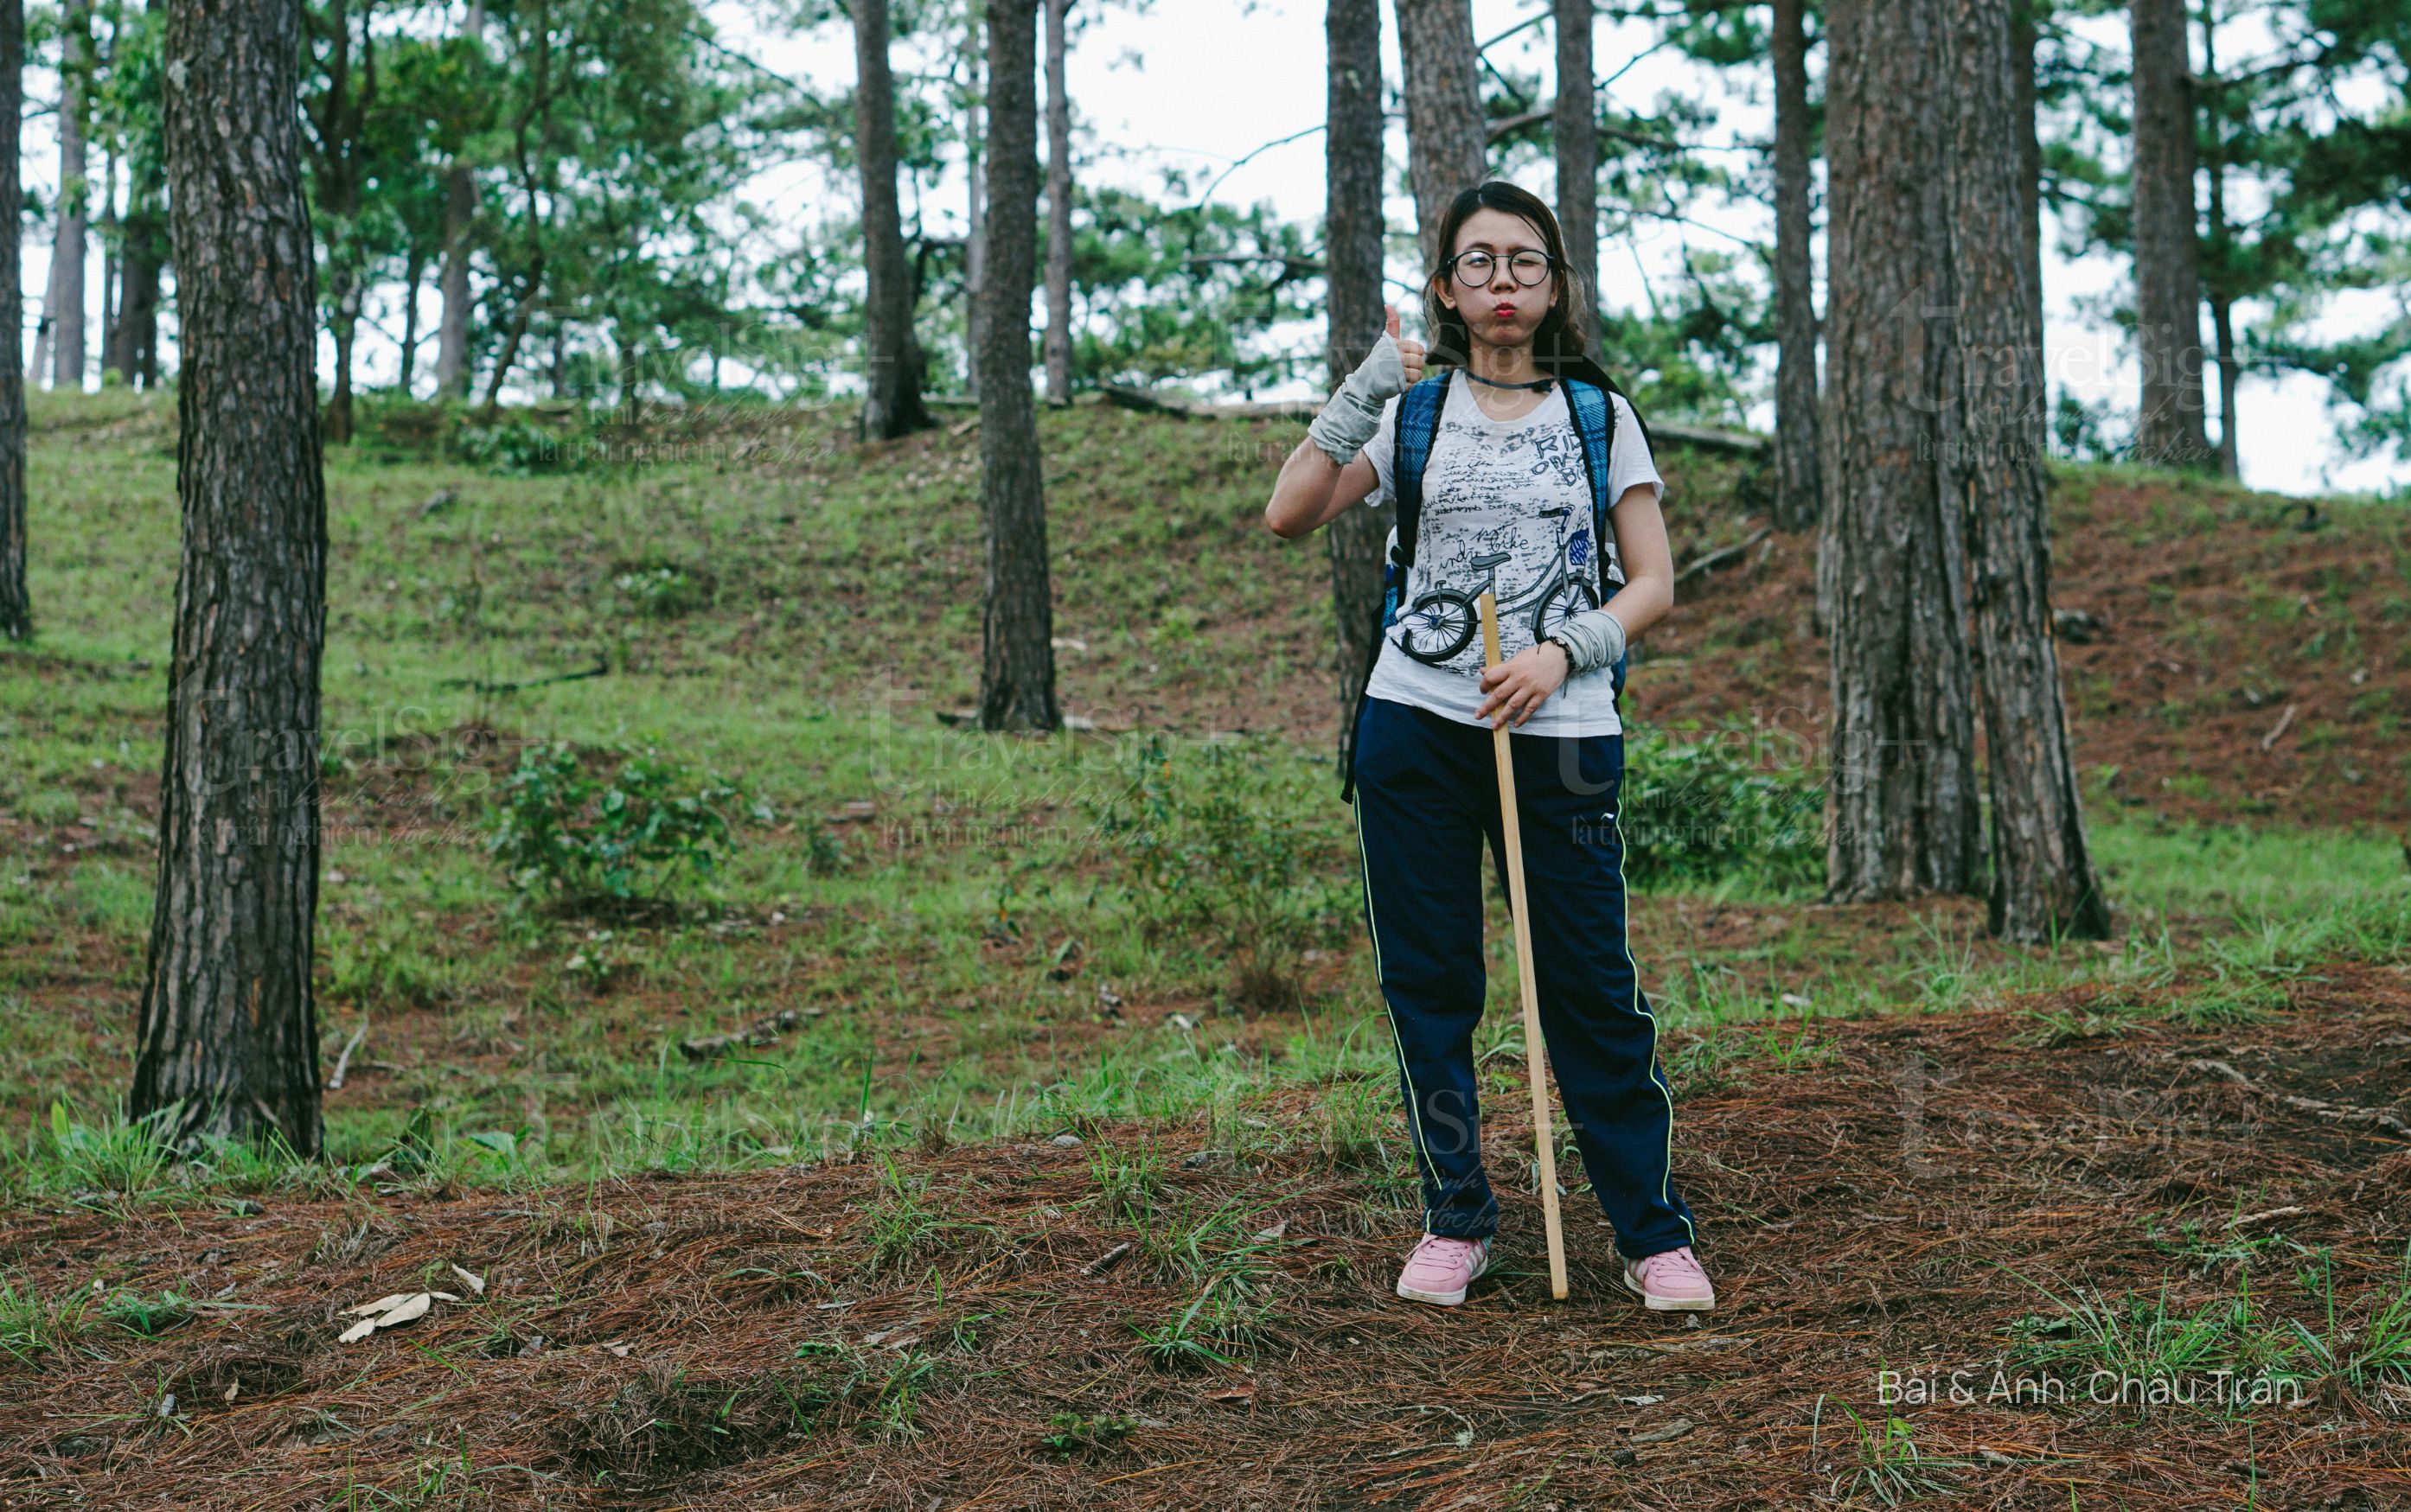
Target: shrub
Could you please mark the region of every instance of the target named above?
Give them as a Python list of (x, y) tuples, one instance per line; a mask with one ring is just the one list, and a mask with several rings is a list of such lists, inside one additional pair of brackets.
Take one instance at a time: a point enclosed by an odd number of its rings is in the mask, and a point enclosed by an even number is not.
[(1772, 760), (1773, 733), (1735, 722), (1717, 728), (1703, 739), (1683, 743), (1654, 728), (1626, 724), (1626, 772), (1617, 821), (1626, 845), (1625, 878), (1635, 886), (1714, 881), (1729, 875), (1756, 873), (1780, 887), (1820, 885), (1825, 863), (1822, 791), (1805, 771)]
[(450, 434), (447, 448), (456, 458), (496, 473), (524, 476), (577, 471), (592, 456), (592, 445), (580, 429), (567, 430), (522, 418), (507, 417), (481, 423), (464, 418)]
[(713, 588), (708, 574), (700, 576), (684, 567), (664, 562), (632, 565), (613, 577), (614, 587), (639, 611), (655, 618), (671, 619), (709, 603)]
[(1124, 756), (1123, 789), (1098, 815), (1099, 829), (1122, 850), (1127, 866), (1126, 891), (1150, 939), (1169, 931), (1201, 931), (1235, 967), (1235, 996), (1261, 1007), (1294, 1007), (1302, 997), (1296, 972), (1306, 947), (1333, 936), (1351, 916), (1344, 894), (1357, 881), (1335, 836), (1306, 821), (1329, 807), (1315, 805), (1319, 767), (1310, 777), (1295, 755), (1266, 735), (1202, 744), (1176, 763), (1157, 735)]
[(521, 893), (544, 892), (571, 902), (649, 900), (664, 896), (682, 876), (710, 877), (732, 841), (734, 821), (746, 816), (764, 823), (775, 818), (767, 806), (748, 800), (733, 783), (717, 776), (700, 777), (651, 750), (603, 752), (619, 763), (617, 773), (606, 778), (590, 776), (577, 750), (563, 742), (525, 749), (491, 811), (488, 850), (502, 859)]

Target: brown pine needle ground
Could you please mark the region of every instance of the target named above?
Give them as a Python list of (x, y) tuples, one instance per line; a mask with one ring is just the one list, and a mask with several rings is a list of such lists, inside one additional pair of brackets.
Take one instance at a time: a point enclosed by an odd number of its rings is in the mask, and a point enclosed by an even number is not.
[[(1384, 1155), (1330, 1132), (1302, 1094), (1264, 1098), (1244, 1121), (1089, 1127), (1080, 1144), (1013, 1141), (771, 1173), (633, 1180), (572, 1190), (388, 1194), (18, 1215), (0, 1251), (53, 1304), (103, 1280), (110, 1296), (176, 1294), (155, 1337), (105, 1324), (0, 1364), (0, 1505), (256, 1508), (307, 1506), (1743, 1508), (1921, 1504), (1978, 1507), (2375, 1507), (2411, 1505), (2411, 1353), (2383, 1358), (2386, 1307), (2411, 1317), (2403, 1254), (2411, 1191), (2411, 967), (2338, 965), (2292, 983), (2289, 1007), (2264, 1021), (2200, 1029), (2133, 1015), (2091, 1023), (2070, 997), (1973, 1012), (1817, 1023), (1804, 1043), (1727, 1063), (1677, 1105), (1677, 1165), (1721, 1305), (1701, 1321), (1646, 1312), (1619, 1287), (1609, 1236), (1586, 1190), (1567, 1202), (1573, 1300), (1550, 1302), (1518, 1098), (1494, 1095), (1485, 1143), (1506, 1210), (1497, 1268), (1455, 1311), (1400, 1302), (1389, 1289), (1417, 1224)], [(2150, 1407), (2091, 1401), (2086, 1378), (2122, 1357), (2084, 1347), (2088, 1315), (2139, 1327), (2162, 1306), (2197, 1343), (2164, 1349), (2200, 1400)], [(2289, 1362), (2300, 1396), (2222, 1413), (2208, 1374), (2260, 1351)], [(418, 1320), (339, 1346), (344, 1307), (428, 1286), (464, 1293)], [(1881, 1370), (1970, 1388), (1973, 1402), (1880, 1403)], [(2062, 1381), (2061, 1403), (1986, 1401), (1996, 1365), (2009, 1381)]]

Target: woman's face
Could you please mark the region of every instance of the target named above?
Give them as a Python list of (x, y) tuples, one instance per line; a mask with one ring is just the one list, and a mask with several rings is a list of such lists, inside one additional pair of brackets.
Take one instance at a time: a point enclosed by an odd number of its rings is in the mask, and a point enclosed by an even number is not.
[(1493, 260), (1486, 280), (1469, 285), (1461, 265), (1452, 269), (1441, 289), (1441, 302), (1461, 313), (1473, 339), (1494, 346), (1511, 347), (1530, 342), (1556, 297), (1555, 271), (1529, 287), (1518, 284), (1509, 262), (1518, 251), (1546, 254), (1546, 243), (1539, 228), (1523, 217), (1486, 206), (1475, 211), (1459, 226), (1453, 252), (1459, 254), (1477, 250), (1489, 253)]

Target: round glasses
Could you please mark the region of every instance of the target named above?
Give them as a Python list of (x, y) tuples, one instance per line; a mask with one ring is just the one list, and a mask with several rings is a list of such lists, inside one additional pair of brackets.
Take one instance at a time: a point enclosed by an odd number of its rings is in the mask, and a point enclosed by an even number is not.
[[(1452, 260), (1454, 274), (1459, 283), (1476, 287), (1487, 284), (1491, 280), (1497, 260), (1491, 253), (1476, 250), (1456, 254)], [(1553, 264), (1546, 253), (1527, 250), (1514, 253), (1506, 260), (1516, 284), (1522, 286), (1534, 286), (1548, 279)]]

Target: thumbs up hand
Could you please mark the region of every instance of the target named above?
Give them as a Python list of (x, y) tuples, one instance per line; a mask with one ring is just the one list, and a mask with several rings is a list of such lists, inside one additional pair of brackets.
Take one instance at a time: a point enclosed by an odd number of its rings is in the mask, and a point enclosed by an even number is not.
[(1340, 466), (1352, 459), (1375, 432), (1385, 401), (1422, 377), (1425, 351), (1422, 342), (1399, 340), (1400, 319), (1395, 308), (1385, 304), (1385, 329), (1361, 364), (1336, 391), (1309, 427), (1308, 437)]
[(1385, 335), (1396, 342), (1399, 350), (1405, 386), (1410, 386), (1423, 377), (1427, 348), (1419, 341), (1400, 338), (1401, 323), (1399, 314), (1394, 306), (1385, 304)]

